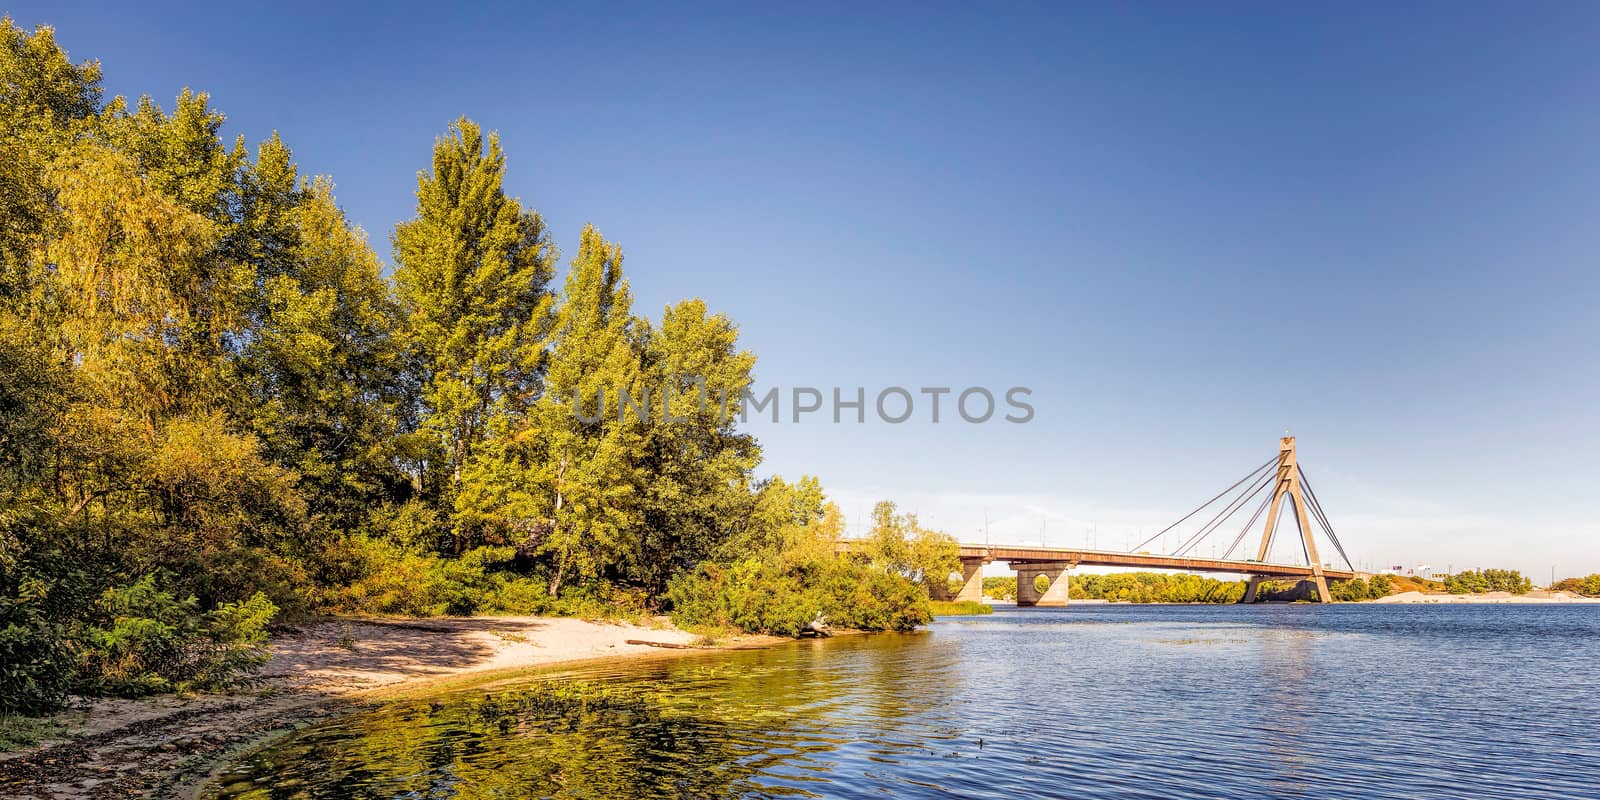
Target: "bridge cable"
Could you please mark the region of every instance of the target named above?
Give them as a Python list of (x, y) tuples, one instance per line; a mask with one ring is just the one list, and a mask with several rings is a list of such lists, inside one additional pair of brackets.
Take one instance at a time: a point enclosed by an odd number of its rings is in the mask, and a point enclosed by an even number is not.
[(1150, 543), (1158, 539), (1166, 533), (1184, 522), (1249, 480), (1253, 480), (1260, 471), (1276, 463), (1279, 459), (1275, 457), (1250, 472), (1246, 476), (1216, 495), (1181, 518), (1131, 549), (1130, 552), (1138, 552)]
[(1235, 539), (1230, 543), (1230, 547), (1224, 552), (1223, 560), (1227, 560), (1231, 555), (1233, 551), (1240, 543), (1248, 533), (1258, 519), (1264, 512), (1275, 494), (1275, 492), (1264, 497), (1261, 503)]
[(1313, 507), (1319, 516), (1331, 540), (1350, 569), (1354, 570), (1353, 564), (1348, 557), (1337, 534), (1332, 525), (1331, 521), (1323, 508), (1319, 498), (1315, 493), (1308, 479), (1302, 471), (1302, 477), (1309, 493)]
[[(1301, 511), (1309, 509), (1309, 502), (1306, 503), (1307, 509), (1299, 508), (1300, 503), (1296, 502), (1294, 495), (1289, 496), (1290, 503), (1296, 506), (1294, 518), (1297, 531), (1301, 534), (1300, 539), (1304, 558), (1308, 567), (1314, 567), (1308, 545), (1308, 540), (1315, 532), (1314, 528), (1308, 531), (1300, 527)], [(1311, 526), (1311, 519), (1307, 518), (1307, 527)]]
[(1302, 482), (1305, 487), (1311, 509), (1318, 520), (1322, 525), (1341, 556), (1353, 571), (1353, 566), (1342, 546), (1325, 511), (1322, 507), (1320, 500), (1316, 495), (1307, 475), (1302, 468), (1300, 475)]
[(1252, 488), (1241, 494), (1198, 532), (1175, 551), (1173, 556), (1181, 556), (1197, 547), (1200, 542), (1213, 533), (1239, 510), (1270, 484), (1277, 475), (1270, 473), (1261, 478)]
[(1332, 528), (1331, 524), (1309, 484), (1301, 472), (1302, 484), (1305, 488), (1305, 496), (1312, 515), (1313, 522), (1319, 523), (1327, 534), (1329, 539), (1340, 553), (1342, 557), (1346, 558), (1342, 546)]
[[(1281, 518), (1284, 508), (1280, 505), (1274, 519), (1269, 519), (1267, 524), (1271, 526), (1271, 535), (1267, 537), (1266, 546), (1266, 553), (1270, 555), (1272, 546), (1281, 527), (1277, 522)], [(1263, 562), (1267, 556), (1263, 556)]]
[(1246, 502), (1262, 489), (1267, 484), (1271, 482), (1274, 475), (1270, 473), (1261, 477), (1257, 483), (1230, 502), (1204, 525), (1192, 536), (1173, 551), (1172, 555), (1179, 556), (1196, 544), (1216, 528), (1220, 521), (1224, 521), (1236, 511), (1238, 505), (1242, 505), (1241, 501)]
[(1350, 570), (1354, 571), (1353, 564), (1349, 558), (1316, 494), (1307, 474), (1297, 465), (1300, 476), (1309, 496), (1311, 506), (1319, 518), (1329, 537)]

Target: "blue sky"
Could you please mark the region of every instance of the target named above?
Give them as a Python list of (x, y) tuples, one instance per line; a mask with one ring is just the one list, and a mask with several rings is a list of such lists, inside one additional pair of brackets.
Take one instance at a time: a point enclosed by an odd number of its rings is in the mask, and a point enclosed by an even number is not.
[(693, 295), (737, 319), (763, 385), (836, 387), (1030, 386), (1037, 415), (1030, 424), (833, 424), (825, 413), (798, 424), (756, 424), (769, 472), (818, 474), (854, 520), (886, 497), (960, 537), (1021, 540), (1112, 546), (1155, 531), (1275, 452), (1276, 438), (1291, 429), (1326, 508), (1358, 562), (1517, 567), (1536, 576), (1600, 571), (1596, 344), (1600, 344), (1600, 6), (1580, 3), (1360, 5), (1219, 4), (806, 6), (786, 8), (451, 4), (8, 4), (19, 24), (52, 24), (72, 57), (101, 59), (110, 93), (153, 95), (166, 106), (185, 85), (206, 91), (252, 144), (279, 129), (305, 171), (333, 175), (340, 201), (387, 259), (389, 231), (412, 212), (416, 174), (445, 124), (463, 113), (500, 132), (509, 158), (509, 190), (545, 215), (569, 255), (585, 221), (622, 244), (641, 313)]

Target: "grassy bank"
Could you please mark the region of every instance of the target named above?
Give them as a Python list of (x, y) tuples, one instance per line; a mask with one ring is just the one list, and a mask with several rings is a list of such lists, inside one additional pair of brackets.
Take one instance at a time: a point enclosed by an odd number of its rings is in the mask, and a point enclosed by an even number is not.
[(930, 608), (934, 617), (947, 616), (976, 615), (987, 615), (993, 613), (992, 607), (985, 603), (974, 601), (961, 601), (957, 602), (945, 601), (930, 601)]

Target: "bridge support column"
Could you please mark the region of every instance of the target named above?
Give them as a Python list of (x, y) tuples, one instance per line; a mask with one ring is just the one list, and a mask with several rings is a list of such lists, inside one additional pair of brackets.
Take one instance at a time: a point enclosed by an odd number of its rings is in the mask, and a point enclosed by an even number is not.
[(1039, 599), (1037, 606), (1064, 607), (1069, 604), (1070, 570), (1076, 565), (1072, 564), (1065, 564), (1060, 566), (1047, 569), (1044, 573), (1050, 581), (1050, 585), (1046, 591)]
[[(1068, 592), (1070, 584), (1069, 571), (1077, 565), (1072, 562), (1047, 562), (1017, 566), (1017, 606), (1063, 607), (1069, 604)], [(1043, 575), (1050, 582), (1045, 592), (1039, 592), (1034, 585), (1036, 577)]]
[(959, 602), (963, 601), (978, 602), (983, 602), (983, 586), (982, 569), (986, 561), (978, 558), (962, 558), (961, 562), (962, 572), (962, 586), (954, 599)]
[(1258, 591), (1262, 578), (1258, 576), (1249, 576), (1244, 594), (1239, 603), (1253, 603), (1257, 601)]
[[(1323, 603), (1333, 602), (1324, 576), (1320, 575), (1298, 580), (1292, 590), (1288, 592), (1287, 598), (1294, 601), (1302, 601), (1311, 599), (1313, 591), (1316, 591), (1317, 601)], [(1259, 600), (1259, 584), (1266, 579), (1259, 576), (1251, 576), (1248, 581), (1245, 593), (1239, 603), (1253, 603)], [(1284, 595), (1280, 592), (1279, 599), (1284, 599)]]
[(1034, 585), (1034, 580), (1041, 572), (1030, 567), (1018, 566), (1016, 570), (1017, 578), (1016, 602), (1019, 607), (1028, 607), (1036, 605), (1040, 595)]
[[(1310, 579), (1319, 593), (1318, 602), (1332, 603), (1308, 514), (1302, 483), (1302, 474), (1297, 463), (1295, 437), (1287, 436), (1280, 439), (1280, 451), (1274, 488), (1256, 561), (1265, 563), (1269, 554), (1280, 511), (1281, 502), (1287, 497), (1294, 512), (1294, 520), (1301, 536), (1311, 573)], [(1261, 576), (1251, 576), (1242, 603), (1256, 602)]]

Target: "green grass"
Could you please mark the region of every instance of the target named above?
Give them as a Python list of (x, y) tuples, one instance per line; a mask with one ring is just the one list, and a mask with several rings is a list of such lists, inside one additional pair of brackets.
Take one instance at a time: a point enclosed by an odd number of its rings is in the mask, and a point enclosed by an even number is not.
[(54, 719), (46, 717), (0, 716), (0, 753), (23, 749), (61, 735), (62, 727)]
[(939, 601), (930, 601), (931, 610), (934, 616), (979, 615), (987, 615), (993, 613), (992, 607), (985, 603), (974, 601), (961, 601), (957, 602)]

